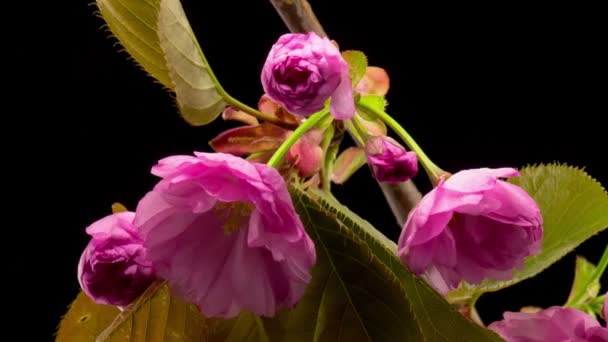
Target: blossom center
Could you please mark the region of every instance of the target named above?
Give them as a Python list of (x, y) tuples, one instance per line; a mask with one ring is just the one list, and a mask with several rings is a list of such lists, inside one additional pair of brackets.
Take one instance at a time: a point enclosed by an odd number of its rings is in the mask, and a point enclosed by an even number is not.
[(214, 209), (217, 217), (220, 222), (223, 222), (223, 228), (226, 235), (230, 235), (234, 231), (236, 231), (247, 223), (252, 212), (255, 207), (252, 203), (238, 202), (221, 202), (214, 207)]
[(296, 89), (299, 85), (303, 84), (307, 81), (310, 76), (310, 72), (309, 70), (297, 67), (291, 67), (282, 77), (283, 83), (287, 85), (293, 89)]

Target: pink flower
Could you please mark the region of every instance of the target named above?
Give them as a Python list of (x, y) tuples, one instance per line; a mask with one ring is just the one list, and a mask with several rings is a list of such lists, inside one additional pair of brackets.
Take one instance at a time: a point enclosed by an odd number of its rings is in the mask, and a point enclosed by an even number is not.
[(145, 258), (145, 251), (141, 240), (132, 224), (134, 216), (134, 212), (122, 212), (104, 217), (87, 227), (86, 231), (92, 238), (81, 256), (78, 267), (78, 280), (83, 291), (96, 303), (120, 306), (126, 306), (140, 295), (152, 282), (155, 278), (153, 272), (151, 262)]
[(440, 182), (438, 186), (426, 195), (410, 214), (399, 239), (399, 255), (404, 263), (414, 272), (420, 275), (426, 272), (427, 279), (443, 295), (458, 285), (462, 279), (472, 284), (480, 283), (484, 278), (503, 280), (511, 279), (513, 269), (523, 267), (525, 257), (540, 253), (542, 234), (542, 219), (539, 208), (531, 197), (519, 187), (498, 179), (519, 176), (517, 170), (509, 168), (493, 169), (484, 168), (461, 171)]
[(168, 281), (170, 288), (179, 296), (197, 305), (206, 317), (234, 317), (244, 309), (259, 315), (272, 316), (282, 307), (292, 307), (298, 302), (310, 280), (310, 271), (316, 260), (314, 246), (295, 211), (283, 179), (276, 170), (263, 164), (253, 164), (232, 155), (220, 153), (195, 153), (195, 156), (173, 156), (163, 159), (152, 169), (152, 173), (163, 178), (138, 204), (135, 223), (141, 233), (150, 258), (158, 274)]
[(409, 180), (417, 174), (418, 168), (417, 155), (413, 152), (407, 152), (400, 144), (390, 137), (382, 136), (375, 136), (368, 139), (366, 143), (365, 150), (368, 162), (375, 178), (380, 181), (387, 182), (403, 182)]
[(347, 119), (352, 117), (355, 111), (352, 85), (348, 65), (342, 57), (337, 47), (328, 39), (311, 32), (307, 34), (283, 34), (273, 46), (264, 64), (261, 76), (262, 85), (267, 95), (290, 112), (298, 115), (307, 116), (321, 110), (324, 106), (327, 99), (331, 96), (330, 112), (337, 119)]
[(608, 329), (601, 326), (598, 321), (581, 311), (571, 308), (563, 308), (555, 306), (542, 311), (535, 313), (506, 312), (503, 314), (504, 320), (490, 324), (488, 328), (494, 331), (508, 342), (582, 342), (608, 342)]

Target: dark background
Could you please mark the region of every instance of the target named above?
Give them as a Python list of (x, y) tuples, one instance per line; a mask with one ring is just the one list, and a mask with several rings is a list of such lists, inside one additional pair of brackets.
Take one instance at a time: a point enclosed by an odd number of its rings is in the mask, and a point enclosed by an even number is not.
[[(347, 2), (314, 0), (310, 2), (329, 35), (344, 49), (364, 50), (371, 65), (385, 67), (391, 78), (388, 111), (406, 127), (438, 165), (452, 173), (462, 168), (514, 166), (557, 161), (586, 168), (589, 173), (604, 184), (608, 184), (603, 118), (606, 114), (605, 95), (605, 52), (601, 52), (599, 9), (570, 4), (566, 8), (558, 5), (524, 4), (444, 5), (402, 1)], [(130, 208), (158, 181), (148, 171), (160, 157), (209, 150), (207, 141), (229, 125), (219, 120), (205, 127), (189, 127), (178, 115), (171, 95), (131, 63), (102, 26), (104, 21), (94, 16), (95, 7), (85, 1), (73, 1), (65, 61), (69, 61), (69, 77), (63, 79), (59, 106), (49, 127), (43, 127), (34, 155), (40, 156), (48, 186), (36, 183), (45, 211), (43, 231), (46, 258), (39, 258), (40, 269), (53, 274), (45, 280), (43, 323), (46, 337), (51, 333), (78, 290), (75, 265), (88, 240), (83, 228), (110, 212), (110, 205), (118, 200)], [(268, 1), (222, 1), (182, 0), (187, 15), (213, 69), (227, 91), (244, 102), (255, 105), (262, 92), (259, 75), (268, 50), (286, 29)], [(537, 278), (480, 299), (478, 310), (487, 323), (499, 318), (503, 310), (517, 310), (524, 305), (549, 306), (565, 302), (573, 274), (574, 254), (569, 255)], [(368, 170), (361, 169), (346, 186), (335, 186), (337, 198), (395, 240), (400, 232)], [(596, 262), (599, 258), (608, 238), (605, 232), (580, 246), (576, 252)], [(422, 174), (416, 179), (422, 190), (430, 189)], [(43, 219), (32, 214), (29, 220)]]

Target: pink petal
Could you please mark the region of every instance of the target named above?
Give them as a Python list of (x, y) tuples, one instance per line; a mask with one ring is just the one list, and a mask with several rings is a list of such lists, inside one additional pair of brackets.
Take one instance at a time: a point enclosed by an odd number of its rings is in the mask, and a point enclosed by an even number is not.
[(355, 113), (355, 108), (351, 80), (346, 63), (341, 66), (341, 79), (340, 83), (334, 92), (331, 97), (330, 111), (334, 118), (340, 120), (349, 119), (353, 117)]

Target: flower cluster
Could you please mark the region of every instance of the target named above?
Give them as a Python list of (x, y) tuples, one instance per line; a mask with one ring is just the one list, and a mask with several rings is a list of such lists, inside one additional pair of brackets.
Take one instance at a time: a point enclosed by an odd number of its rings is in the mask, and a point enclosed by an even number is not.
[(294, 307), (310, 280), (310, 270), (315, 263), (315, 248), (295, 211), (283, 179), (276, 170), (263, 164), (250, 163), (235, 156), (219, 153), (196, 153), (196, 156), (173, 156), (162, 160), (151, 171), (163, 179), (139, 203), (135, 213), (120, 213), (105, 218), (92, 225), (87, 231), (94, 236), (83, 256), (79, 273), (83, 289), (98, 303), (121, 305), (127, 304), (143, 291), (150, 282), (152, 265), (156, 275), (168, 281), (170, 288), (183, 298), (197, 305), (206, 316), (233, 317), (245, 309), (260, 315), (273, 316), (280, 307)]
[[(162, 159), (150, 171), (161, 180), (139, 201), (135, 212), (117, 212), (90, 225), (85, 231), (92, 237), (78, 264), (78, 279), (82, 288), (95, 302), (123, 307), (132, 302), (156, 279), (166, 280), (173, 293), (198, 307), (205, 316), (231, 318), (246, 310), (261, 316), (273, 316), (282, 308), (292, 308), (299, 302), (311, 280), (311, 272), (316, 262), (315, 246), (297, 213), (288, 191), (287, 182), (300, 182), (327, 190), (328, 178), (340, 184), (361, 165), (367, 164), (377, 181), (395, 183), (406, 182), (417, 175), (419, 162), (423, 165), (434, 186), (410, 213), (400, 235), (397, 254), (405, 266), (424, 279), (443, 296), (463, 283), (478, 284), (486, 279), (509, 280), (528, 257), (540, 253), (543, 234), (543, 220), (539, 207), (525, 191), (506, 180), (520, 174), (513, 168), (478, 168), (449, 174), (437, 168), (405, 131), (382, 111), (355, 101), (364, 96), (382, 98), (388, 90), (388, 77), (383, 69), (371, 66), (354, 87), (348, 65), (335, 44), (327, 38), (309, 34), (284, 34), (272, 48), (263, 67), (261, 79), (265, 93), (257, 104), (259, 112), (227, 107), (222, 118), (247, 124), (223, 132), (209, 142), (215, 153), (196, 152), (192, 155), (175, 155)], [(608, 330), (586, 313), (570, 308), (552, 307), (536, 313), (505, 313), (503, 320), (488, 326), (508, 341), (608, 341)], [(331, 146), (338, 146), (345, 130), (359, 146), (348, 149), (336, 160), (337, 149), (330, 153)], [(386, 125), (390, 125), (412, 151), (387, 135)], [(334, 165), (338, 172), (327, 175)]]

